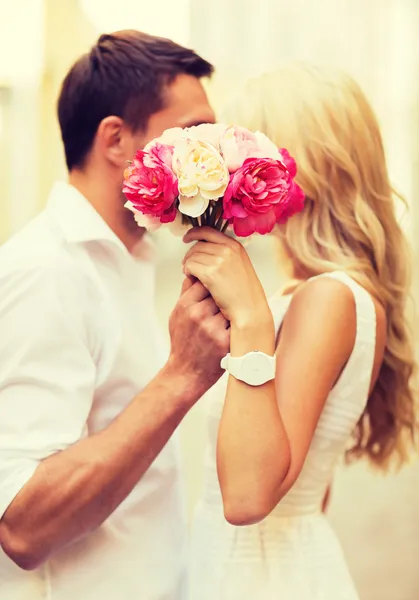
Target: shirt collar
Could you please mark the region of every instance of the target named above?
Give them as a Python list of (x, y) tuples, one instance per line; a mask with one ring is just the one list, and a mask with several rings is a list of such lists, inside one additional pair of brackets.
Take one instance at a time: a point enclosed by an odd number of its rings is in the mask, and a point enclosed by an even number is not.
[(108, 242), (119, 248), (127, 255), (145, 260), (152, 259), (154, 252), (154, 246), (147, 233), (135, 247), (132, 256), (126, 247), (91, 204), (74, 186), (64, 182), (56, 182), (50, 193), (47, 204), (47, 211), (52, 215), (54, 220), (59, 226), (65, 238), (69, 243), (100, 242)]

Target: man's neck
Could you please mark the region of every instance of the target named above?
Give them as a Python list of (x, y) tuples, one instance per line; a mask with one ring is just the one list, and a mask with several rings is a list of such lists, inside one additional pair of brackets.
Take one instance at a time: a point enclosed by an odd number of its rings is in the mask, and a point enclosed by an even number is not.
[(124, 208), (124, 202), (121, 190), (121, 185), (117, 185), (108, 177), (94, 177), (74, 168), (69, 175), (69, 183), (79, 191), (88, 201), (127, 248), (131, 253), (145, 233), (145, 229), (140, 229), (132, 218), (127, 209)]

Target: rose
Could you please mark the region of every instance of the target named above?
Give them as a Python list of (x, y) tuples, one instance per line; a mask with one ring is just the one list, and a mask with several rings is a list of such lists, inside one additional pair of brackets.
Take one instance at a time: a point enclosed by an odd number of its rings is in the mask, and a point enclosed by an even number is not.
[(260, 132), (253, 133), (244, 128), (235, 126), (226, 129), (220, 140), (220, 150), (227, 164), (230, 173), (234, 173), (238, 169), (239, 169), (247, 158), (272, 158), (277, 160), (281, 160), (281, 155), (276, 147), (265, 135)]
[(173, 156), (173, 148), (157, 142), (149, 146), (147, 150), (140, 150), (136, 153), (132, 165), (125, 170), (123, 192), (137, 212), (157, 218), (164, 223), (174, 221), (176, 214), (175, 201), (178, 195), (178, 184), (177, 179), (171, 168)]
[(278, 149), (282, 159), (282, 160), (290, 174), (293, 178), (295, 177), (297, 173), (297, 169), (296, 162), (293, 158), (289, 153), (287, 149), (283, 148)]
[(195, 218), (203, 214), (209, 205), (210, 200), (217, 200), (222, 197), (229, 183), (229, 174), (225, 162), (215, 147), (201, 140), (192, 138), (188, 138), (177, 141), (173, 156), (173, 168), (178, 178), (179, 202), (179, 211), (188, 216)]
[(283, 224), (287, 222), (289, 218), (302, 211), (304, 207), (305, 195), (302, 189), (293, 181), (291, 187), (289, 194), (287, 198), (286, 202), (281, 205), (282, 209), (281, 211), (277, 213), (277, 221), (279, 224)]
[[(293, 181), (287, 202), (283, 206), (283, 211), (278, 219), (278, 223), (283, 224), (293, 215), (303, 210), (304, 206), (305, 195), (302, 189)], [(283, 161), (292, 178), (296, 177), (297, 171), (297, 167), (296, 162), (293, 157), (289, 154), (288, 150), (284, 148), (280, 148), (279, 151)]]
[(240, 237), (246, 237), (254, 233), (265, 234), (270, 233), (283, 213), (293, 182), (291, 176), (282, 161), (270, 158), (248, 158), (243, 164), (232, 176), (224, 197), (224, 215), (232, 224), (236, 235)]

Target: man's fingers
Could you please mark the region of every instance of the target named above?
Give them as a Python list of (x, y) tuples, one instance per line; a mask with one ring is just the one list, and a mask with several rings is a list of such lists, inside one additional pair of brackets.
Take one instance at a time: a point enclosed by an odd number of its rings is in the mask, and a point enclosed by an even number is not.
[[(203, 300), (209, 296), (208, 290), (203, 286), (201, 282), (192, 277), (193, 283), (190, 287), (188, 284), (184, 284), (187, 290), (182, 294), (182, 302), (185, 307), (188, 306), (193, 305)], [(190, 277), (187, 278), (190, 279)]]
[(180, 295), (182, 296), (185, 292), (186, 292), (193, 286), (196, 281), (196, 279), (194, 277), (190, 276), (185, 276), (184, 280), (183, 281)]
[(223, 327), (226, 330), (230, 328), (230, 322), (226, 319), (222, 313), (223, 312), (219, 312), (213, 317), (212, 318), (212, 322), (215, 326), (219, 327)]
[(201, 308), (206, 317), (207, 316), (211, 315), (213, 316), (218, 314), (219, 312), (219, 308), (211, 296), (209, 296), (201, 302), (199, 304), (200, 310)]

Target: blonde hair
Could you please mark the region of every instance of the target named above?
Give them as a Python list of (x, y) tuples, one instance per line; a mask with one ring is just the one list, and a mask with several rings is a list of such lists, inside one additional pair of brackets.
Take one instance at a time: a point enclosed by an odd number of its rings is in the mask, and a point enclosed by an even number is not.
[(346, 74), (305, 64), (294, 64), (249, 82), (240, 100), (230, 107), (229, 116), (231, 120), (252, 130), (260, 130), (280, 147), (285, 147), (296, 160), (298, 167), (297, 182), (306, 194), (305, 211), (289, 220), (281, 235), (286, 249), (296, 267), (309, 276), (343, 269), (381, 302), (387, 316), (387, 335), (384, 359), (365, 411), (357, 425), (347, 458), (367, 457), (376, 466), (386, 469), (394, 457), (400, 465), (408, 459), (415, 426), (415, 407), (411, 384), (414, 367), (413, 349), (409, 337), (406, 315), (406, 303), (410, 281), (409, 264), (409, 249), (395, 215), (394, 192), (389, 181), (381, 135), (376, 118), (364, 94), (355, 82)]

